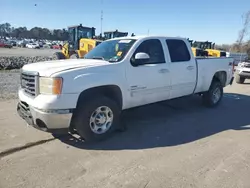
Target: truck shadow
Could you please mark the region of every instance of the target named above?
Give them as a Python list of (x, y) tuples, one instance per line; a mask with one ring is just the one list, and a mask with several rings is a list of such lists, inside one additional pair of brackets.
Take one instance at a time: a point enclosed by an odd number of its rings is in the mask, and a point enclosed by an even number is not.
[(176, 146), (196, 141), (203, 138), (208, 137), (221, 132), (229, 130), (243, 130), (250, 129), (250, 117), (249, 112), (250, 96), (230, 93), (226, 93), (221, 103), (218, 107), (212, 109), (206, 108), (202, 106), (200, 97), (193, 96), (167, 101), (132, 109), (125, 111), (122, 117), (122, 121), (126, 123), (127, 127), (127, 131), (116, 134), (112, 137), (104, 141), (92, 144), (88, 144), (81, 140), (71, 135), (59, 138), (62, 142), (81, 149), (98, 150), (131, 150), (146, 149), (160, 147)]

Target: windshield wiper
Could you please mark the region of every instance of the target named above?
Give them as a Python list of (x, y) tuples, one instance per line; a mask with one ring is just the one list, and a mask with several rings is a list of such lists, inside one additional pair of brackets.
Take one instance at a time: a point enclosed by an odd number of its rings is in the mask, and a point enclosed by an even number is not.
[(94, 56), (90, 59), (97, 59), (104, 60), (104, 58), (100, 56)]
[(117, 62), (119, 59), (115, 57), (110, 58), (108, 61), (111, 62)]
[(113, 59), (107, 61), (112, 62), (117, 62), (117, 60), (113, 60), (115, 59), (111, 60)]

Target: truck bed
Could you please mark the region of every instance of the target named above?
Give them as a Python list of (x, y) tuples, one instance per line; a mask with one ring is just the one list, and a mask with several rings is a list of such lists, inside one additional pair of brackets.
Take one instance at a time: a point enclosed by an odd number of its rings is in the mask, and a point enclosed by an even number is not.
[(212, 80), (214, 75), (210, 73), (213, 72), (224, 72), (226, 77), (226, 85), (229, 84), (231, 78), (233, 74), (233, 70), (232, 72), (233, 66), (231, 65), (230, 67), (230, 64), (233, 64), (234, 60), (233, 58), (227, 57), (222, 57), (224, 58), (218, 57), (210, 57), (206, 58), (198, 57), (199, 58), (194, 58), (196, 59), (197, 75), (197, 82), (196, 87), (194, 91), (194, 93), (197, 93), (207, 91), (210, 86), (211, 80)]

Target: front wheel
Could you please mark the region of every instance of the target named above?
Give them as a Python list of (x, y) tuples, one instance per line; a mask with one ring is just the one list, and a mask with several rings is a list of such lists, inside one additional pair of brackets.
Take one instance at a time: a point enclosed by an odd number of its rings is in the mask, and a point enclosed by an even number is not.
[(241, 84), (243, 84), (245, 80), (245, 78), (238, 75), (237, 74), (235, 78), (236, 82), (236, 83)]
[(70, 58), (71, 59), (78, 59), (79, 58), (78, 54), (75, 53), (71, 55)]
[(56, 60), (65, 59), (65, 57), (63, 53), (61, 52), (55, 52), (52, 57), (53, 60)]
[(223, 88), (222, 84), (218, 81), (213, 81), (208, 91), (204, 93), (202, 97), (203, 101), (203, 104), (208, 107), (214, 107), (218, 105), (221, 101), (223, 96)]
[(112, 100), (109, 98), (102, 96), (98, 96), (93, 99), (89, 100), (87, 100), (81, 104), (80, 104), (76, 110), (75, 123), (75, 127), (79, 135), (86, 141), (99, 141), (105, 139), (111, 135), (117, 128), (119, 123), (120, 113), (121, 111), (116, 102)]

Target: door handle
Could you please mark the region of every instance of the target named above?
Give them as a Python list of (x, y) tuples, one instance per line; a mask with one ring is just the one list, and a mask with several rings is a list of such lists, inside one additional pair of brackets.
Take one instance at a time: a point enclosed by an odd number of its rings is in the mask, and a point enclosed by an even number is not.
[(168, 73), (170, 71), (167, 69), (161, 69), (157, 72), (162, 73)]
[(194, 68), (194, 66), (188, 66), (187, 69), (189, 70), (193, 70)]

